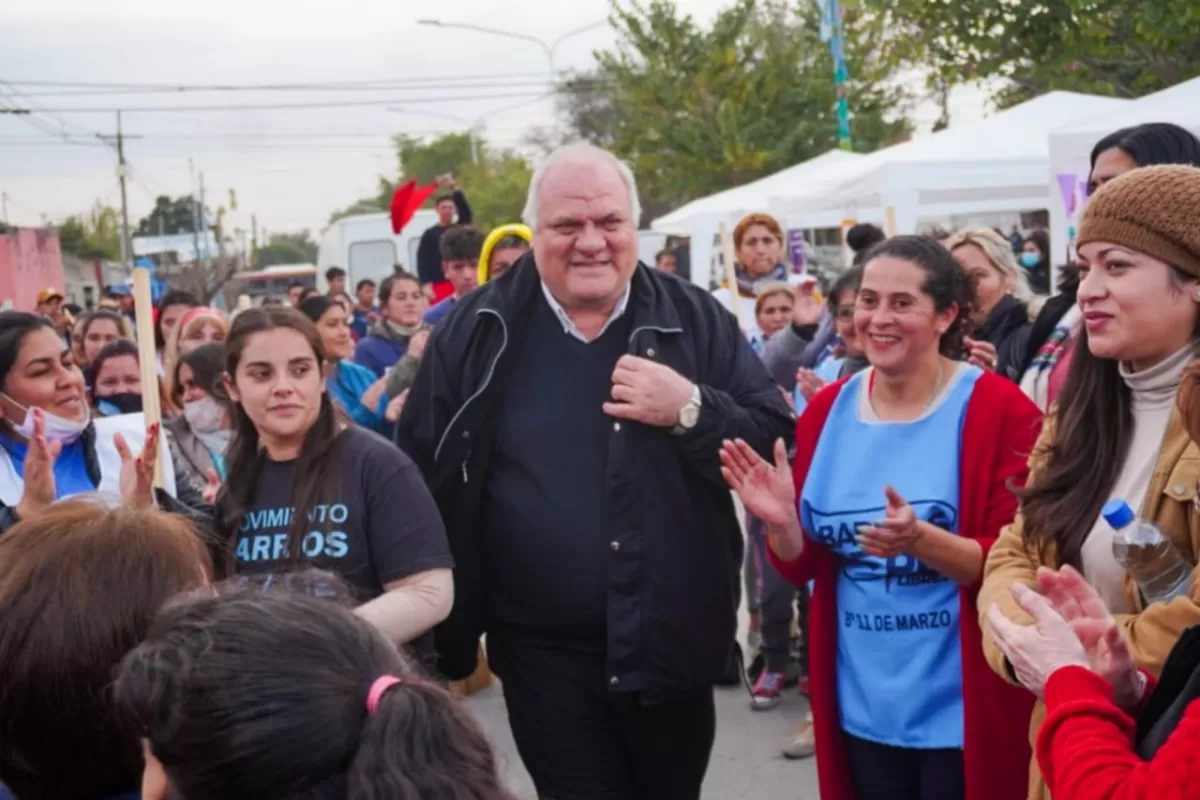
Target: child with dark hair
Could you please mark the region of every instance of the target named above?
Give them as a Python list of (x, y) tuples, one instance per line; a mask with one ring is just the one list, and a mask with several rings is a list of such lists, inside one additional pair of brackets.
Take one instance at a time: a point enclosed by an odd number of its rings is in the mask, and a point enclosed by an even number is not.
[(453, 285), (453, 293), (430, 308), (424, 315), (425, 322), (434, 326), (447, 316), (459, 300), (478, 286), (478, 266), (485, 239), (484, 234), (475, 227), (468, 225), (459, 225), (447, 229), (442, 236), (440, 244), (443, 271), (447, 280)]
[[(115, 686), (116, 701), (144, 736), (145, 770), (142, 796), (148, 800), (227, 800), (234, 797), (262, 800), (377, 798), (392, 800), (515, 800), (502, 786), (492, 748), (467, 710), (442, 687), (420, 676), (381, 634), (342, 605), (296, 593), (237, 590), (198, 594), (167, 607), (142, 644), (126, 658)], [(328, 583), (332, 576), (293, 575), (299, 581)]]

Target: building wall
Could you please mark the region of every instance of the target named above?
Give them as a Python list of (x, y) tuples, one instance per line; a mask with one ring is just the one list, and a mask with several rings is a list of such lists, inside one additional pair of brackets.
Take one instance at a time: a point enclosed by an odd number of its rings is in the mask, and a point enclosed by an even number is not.
[(43, 229), (16, 228), (0, 235), (0, 306), (23, 310), (34, 310), (37, 293), (46, 287), (64, 291), (64, 271), (59, 240), (56, 231)]

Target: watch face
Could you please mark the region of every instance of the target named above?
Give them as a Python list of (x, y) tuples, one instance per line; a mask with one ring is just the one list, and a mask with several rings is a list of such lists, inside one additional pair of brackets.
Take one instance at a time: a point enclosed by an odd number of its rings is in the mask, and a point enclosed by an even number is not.
[(679, 416), (680, 426), (684, 428), (692, 428), (697, 424), (699, 416), (700, 410), (697, 406), (689, 404), (682, 409)]

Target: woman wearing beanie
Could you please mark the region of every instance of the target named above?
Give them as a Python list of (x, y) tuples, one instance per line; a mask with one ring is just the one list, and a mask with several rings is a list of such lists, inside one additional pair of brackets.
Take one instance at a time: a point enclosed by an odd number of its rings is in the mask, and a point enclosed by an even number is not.
[[(1045, 413), (1050, 410), (1065, 380), (1083, 321), (1076, 300), (1078, 278), (1074, 263), (1058, 267), (1057, 294), (1047, 300), (1033, 323), (1021, 369), (1021, 388)], [(1115, 178), (1137, 168), (1163, 164), (1180, 164), (1200, 167), (1200, 141), (1187, 130), (1169, 123), (1148, 123), (1117, 131), (1103, 138), (1094, 146), (1090, 158), (1089, 193)]]
[[(1039, 567), (1060, 568), (1069, 565), (1084, 576), (1118, 625), (1137, 665), (1157, 675), (1181, 632), (1200, 622), (1200, 587), (1170, 602), (1147, 604), (1112, 553), (1113, 530), (1099, 514), (1109, 499), (1120, 498), (1171, 539), (1184, 558), (1194, 564), (1200, 544), (1200, 517), (1191, 508), (1200, 472), (1200, 450), (1190, 439), (1175, 404), (1183, 373), (1196, 354), (1200, 307), (1200, 168), (1160, 166), (1134, 170), (1099, 189), (1085, 210), (1079, 233), (1080, 277), (1078, 300), (1083, 322), (1069, 375), (1030, 460), (1030, 474), (1016, 521), (1005, 529), (989, 555), (979, 596), (986, 657), (997, 674), (1016, 683), (1018, 674), (992, 635), (985, 610), (995, 604), (1007, 619), (1025, 626), (1033, 620), (1011, 593), (1016, 584), (1036, 585)], [(1035, 764), (1031, 766), (1029, 798), (1043, 800), (1048, 791)], [(1116, 796), (1105, 792), (1072, 793), (1051, 785), (1054, 798)], [(1036, 737), (1047, 711), (1039, 704), (1031, 719), (1031, 734)], [(1023, 673), (1027, 687), (1042, 697), (1043, 686)], [(1121, 697), (1127, 705), (1141, 698)]]

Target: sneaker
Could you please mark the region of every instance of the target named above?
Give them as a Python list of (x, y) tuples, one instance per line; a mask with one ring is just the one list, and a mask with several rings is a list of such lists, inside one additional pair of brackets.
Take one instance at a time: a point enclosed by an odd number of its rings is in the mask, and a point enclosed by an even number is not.
[(778, 705), (781, 699), (781, 694), (784, 687), (785, 677), (783, 673), (774, 673), (763, 671), (755, 683), (751, 692), (751, 709), (762, 711), (771, 709)]
[(787, 745), (783, 748), (782, 753), (785, 758), (797, 760), (812, 757), (815, 751), (814, 735), (812, 722), (809, 721), (798, 731)]

